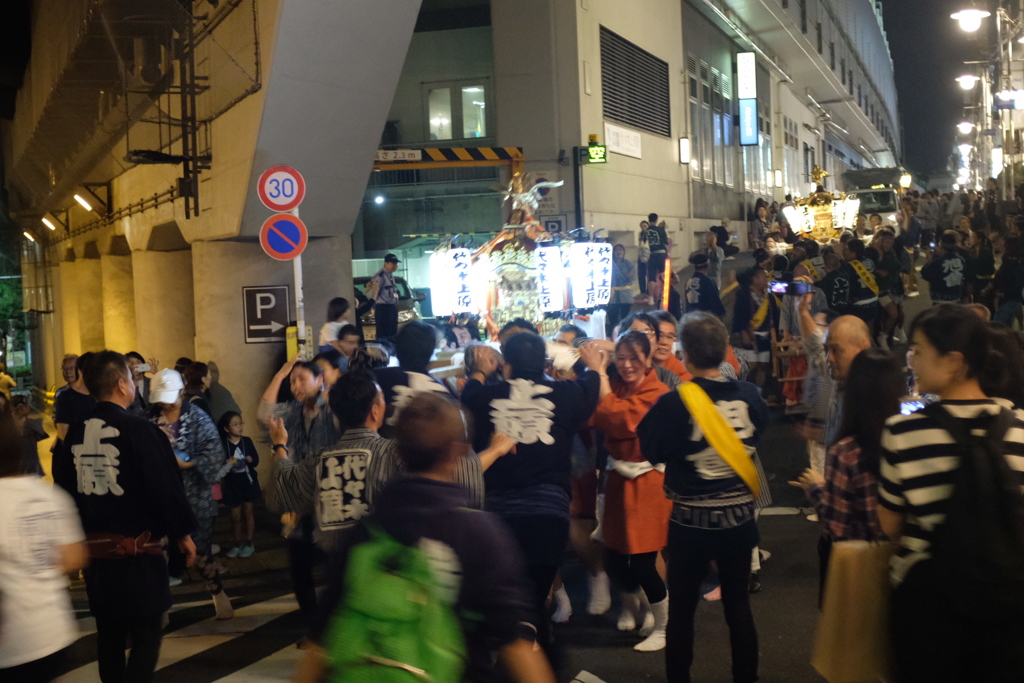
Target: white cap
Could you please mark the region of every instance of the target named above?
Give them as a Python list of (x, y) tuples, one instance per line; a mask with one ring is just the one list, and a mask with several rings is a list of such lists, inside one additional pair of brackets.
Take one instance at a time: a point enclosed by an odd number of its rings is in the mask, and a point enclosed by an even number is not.
[(167, 368), (159, 371), (152, 379), (149, 400), (150, 403), (172, 404), (177, 401), (181, 390), (185, 387), (181, 374), (172, 368)]

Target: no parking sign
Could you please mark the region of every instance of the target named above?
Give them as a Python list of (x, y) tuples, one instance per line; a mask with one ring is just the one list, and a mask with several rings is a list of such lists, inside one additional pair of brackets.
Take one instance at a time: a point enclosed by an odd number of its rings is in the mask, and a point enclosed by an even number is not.
[(306, 226), (298, 217), (288, 214), (277, 214), (266, 220), (260, 231), (260, 243), (265, 252), (274, 259), (284, 261), (295, 259), (304, 251), (308, 241), (308, 232)]

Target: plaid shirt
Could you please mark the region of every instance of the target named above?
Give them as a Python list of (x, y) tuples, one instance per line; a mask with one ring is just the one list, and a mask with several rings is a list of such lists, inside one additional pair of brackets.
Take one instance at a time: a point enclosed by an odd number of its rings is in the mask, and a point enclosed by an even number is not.
[(850, 540), (865, 540), (872, 541), (886, 539), (878, 520), (878, 476), (862, 469), (859, 460), (861, 450), (855, 439), (850, 436), (834, 445), (827, 454), (824, 473), (825, 486), (815, 486), (807, 492), (824, 527), (823, 531), (835, 541)]

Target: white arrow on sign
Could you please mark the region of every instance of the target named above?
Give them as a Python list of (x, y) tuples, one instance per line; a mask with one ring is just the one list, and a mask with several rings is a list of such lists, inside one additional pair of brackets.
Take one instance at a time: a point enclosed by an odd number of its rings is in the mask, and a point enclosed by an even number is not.
[(276, 322), (272, 321), (269, 325), (250, 325), (248, 330), (255, 331), (264, 331), (269, 330), (272, 334), (282, 329), (284, 329), (284, 325), (280, 324)]

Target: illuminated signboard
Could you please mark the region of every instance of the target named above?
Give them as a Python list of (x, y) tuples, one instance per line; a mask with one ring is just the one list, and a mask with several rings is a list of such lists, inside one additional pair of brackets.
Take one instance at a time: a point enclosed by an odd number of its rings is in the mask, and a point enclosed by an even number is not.
[(737, 87), (739, 99), (757, 99), (756, 71), (756, 58), (754, 52), (737, 53)]
[(574, 308), (587, 309), (606, 304), (610, 301), (612, 264), (612, 245), (605, 243), (578, 242), (571, 245), (571, 254), (570, 277), (572, 289), (572, 301)]
[(539, 247), (534, 251), (537, 267), (537, 287), (540, 306), (542, 312), (562, 311), (564, 307), (565, 281), (560, 247), (551, 247)]
[(432, 307), (435, 315), (442, 316), (466, 312), (475, 312), (473, 291), (472, 256), (469, 249), (459, 248), (435, 253), (430, 257), (430, 274)]
[(740, 99), (739, 104), (740, 146), (754, 146), (758, 145), (759, 139), (757, 99)]
[(602, 164), (607, 162), (607, 147), (600, 145), (592, 145), (587, 148), (588, 155), (587, 156), (587, 163), (594, 164), (598, 163)]

